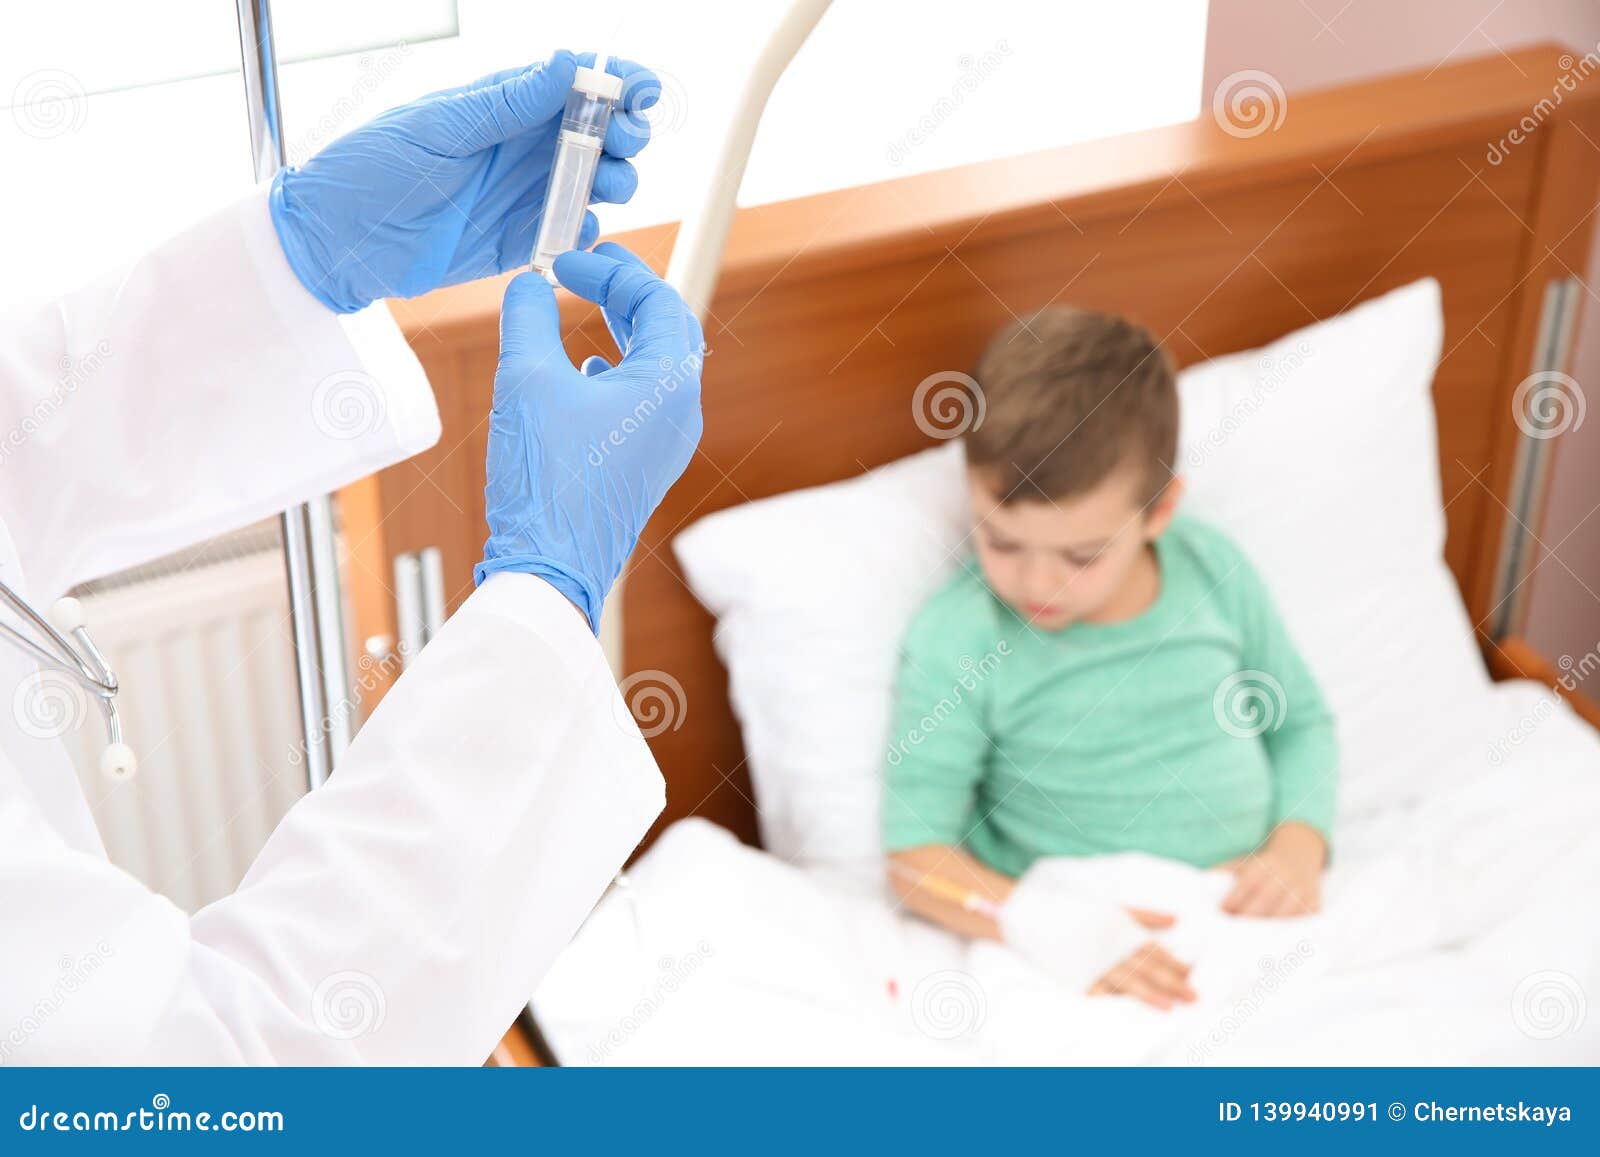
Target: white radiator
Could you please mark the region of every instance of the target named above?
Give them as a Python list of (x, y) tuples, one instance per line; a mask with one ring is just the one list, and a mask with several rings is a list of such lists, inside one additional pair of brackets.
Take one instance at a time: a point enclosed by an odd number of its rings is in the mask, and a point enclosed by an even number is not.
[(102, 779), (95, 765), (106, 739), (98, 710), (84, 711), (85, 724), (66, 738), (112, 860), (190, 911), (232, 890), (278, 820), (305, 789), (294, 663), (282, 555), (275, 545), (264, 548), (253, 548), (213, 563), (204, 555), (93, 585), (81, 593), (90, 630), (118, 677), (124, 734), (140, 761), (137, 776), (119, 784)]

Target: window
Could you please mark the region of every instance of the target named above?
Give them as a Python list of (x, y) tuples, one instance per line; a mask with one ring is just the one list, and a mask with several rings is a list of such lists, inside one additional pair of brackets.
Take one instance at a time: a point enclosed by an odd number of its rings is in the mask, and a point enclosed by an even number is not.
[[(1199, 111), (1206, 0), (1135, 0), (1114, 6), (1020, 0), (837, 0), (774, 93), (744, 180), (741, 203), (759, 203), (1189, 119)], [(251, 183), (233, 6), (214, 0), (166, 0), (159, 10), (110, 0), (62, 0), (13, 17), (0, 53), (0, 150), (8, 180), (0, 201), (8, 265), (6, 296), (54, 293), (174, 232), (199, 213), (246, 191)], [(275, 0), (286, 141), (293, 161), (394, 104), (501, 67), (542, 58), (556, 46), (606, 47), (653, 65), (664, 79), (655, 142), (640, 161), (643, 185), (633, 204), (601, 213), (607, 232), (682, 217), (741, 85), (744, 71), (784, 0), (594, 0), (557, 5), (506, 0)]]

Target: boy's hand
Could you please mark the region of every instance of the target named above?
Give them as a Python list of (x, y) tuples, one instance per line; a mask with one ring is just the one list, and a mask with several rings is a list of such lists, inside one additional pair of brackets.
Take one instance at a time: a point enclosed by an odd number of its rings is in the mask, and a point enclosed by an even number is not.
[(1141, 947), (1102, 976), (1089, 990), (1089, 995), (1124, 995), (1134, 997), (1157, 1009), (1170, 1010), (1175, 1001), (1192, 1002), (1198, 997), (1187, 981), (1192, 967), (1179, 961), (1157, 942), (1151, 941)]
[(1125, 909), (1131, 917), (1144, 928), (1154, 930), (1165, 930), (1175, 925), (1175, 917), (1171, 914), (1148, 909), (1130, 907)]
[(1235, 915), (1265, 917), (1288, 917), (1309, 915), (1320, 910), (1320, 875), (1327, 856), (1327, 846), (1321, 834), (1306, 824), (1287, 822), (1279, 825), (1257, 851), (1226, 865), (1236, 876), (1236, 884), (1222, 904), (1222, 910)]

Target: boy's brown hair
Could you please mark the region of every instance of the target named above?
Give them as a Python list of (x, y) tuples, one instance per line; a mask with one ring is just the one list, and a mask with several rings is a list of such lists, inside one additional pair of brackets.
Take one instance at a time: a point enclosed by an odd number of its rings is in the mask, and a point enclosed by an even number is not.
[(1132, 468), (1143, 476), (1141, 502), (1152, 502), (1171, 480), (1178, 432), (1178, 402), (1173, 364), (1145, 329), (1119, 317), (1068, 307), (1048, 307), (998, 333), (981, 357), (974, 373), (983, 395), (984, 417), (965, 437), (967, 461), (1006, 503), (1031, 499), (1061, 500), (1087, 492), (1119, 470)]

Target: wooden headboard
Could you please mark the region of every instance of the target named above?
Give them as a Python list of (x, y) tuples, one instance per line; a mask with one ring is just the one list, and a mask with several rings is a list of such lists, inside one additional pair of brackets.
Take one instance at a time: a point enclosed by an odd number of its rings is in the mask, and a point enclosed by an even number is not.
[[(1045, 303), (1065, 301), (1131, 315), (1161, 337), (1179, 364), (1251, 347), (1424, 275), (1441, 281), (1446, 318), (1445, 354), (1436, 379), (1441, 471), (1449, 526), (1447, 556), (1476, 621), (1487, 613), (1516, 439), (1511, 393), (1529, 369), (1545, 282), (1583, 269), (1600, 174), (1600, 84), (1566, 93), (1557, 83), (1572, 57), (1548, 45), (1420, 73), (1288, 98), (1282, 124), (1250, 137), (1225, 131), (1209, 113), (1188, 124), (745, 210), (738, 215), (709, 322), (702, 450), (646, 530), (626, 587), (626, 667), (667, 671), (686, 692), (684, 724), (651, 740), (669, 786), (667, 821), (702, 814), (754, 842), (757, 830), (739, 734), (712, 641), (713, 621), (691, 595), (671, 555), (671, 537), (696, 519), (728, 505), (851, 476), (929, 445), (913, 418), (911, 391), (937, 370), (966, 370), (997, 327)], [(440, 447), (379, 477), (385, 552), (440, 545), (453, 593), (464, 596), (484, 535), (480, 488), (501, 279), (394, 306), (440, 394), (446, 432)], [(592, 307), (566, 301), (574, 358), (610, 347)], [(662, 269), (674, 232), (665, 226), (617, 238)]]

